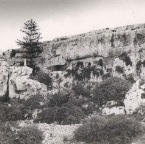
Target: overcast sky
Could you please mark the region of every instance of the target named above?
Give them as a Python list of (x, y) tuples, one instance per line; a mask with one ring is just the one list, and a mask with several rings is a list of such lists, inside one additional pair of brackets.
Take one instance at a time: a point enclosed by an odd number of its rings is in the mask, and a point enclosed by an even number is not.
[(19, 47), (15, 44), (17, 39), (22, 39), (22, 33), (20, 30), (25, 22), (30, 19), (34, 19), (40, 28), (40, 33), (41, 31), (43, 37), (42, 41), (51, 40), (56, 37), (67, 36), (86, 32), (103, 28), (111, 28), (125, 25), (145, 23), (145, 0), (0, 0), (0, 50), (5, 50)]

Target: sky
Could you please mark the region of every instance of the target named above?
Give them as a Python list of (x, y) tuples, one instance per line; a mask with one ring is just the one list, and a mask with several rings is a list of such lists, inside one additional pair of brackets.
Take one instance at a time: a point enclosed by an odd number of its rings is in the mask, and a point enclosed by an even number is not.
[(58, 37), (74, 35), (83, 33), (88, 32), (94, 30), (106, 28), (113, 28), (126, 25), (138, 24), (145, 23), (145, 0), (0, 0), (0, 50), (5, 51), (5, 50), (19, 48), (16, 43), (16, 39), (22, 40), (23, 34), (20, 30), (23, 26), (26, 21), (32, 19), (39, 25), (40, 31), (42, 34), (43, 39), (41, 41), (51, 40)]

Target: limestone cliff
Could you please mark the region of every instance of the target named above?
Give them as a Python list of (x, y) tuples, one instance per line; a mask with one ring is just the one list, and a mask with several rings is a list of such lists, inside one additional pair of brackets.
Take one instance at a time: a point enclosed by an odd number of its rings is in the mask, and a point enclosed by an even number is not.
[(80, 80), (101, 81), (106, 78), (111, 76), (115, 76), (124, 78), (132, 81), (136, 81), (139, 77), (144, 78), (145, 76), (144, 70), (145, 68), (145, 56), (144, 58), (145, 50), (145, 24), (135, 25), (121, 27), (113, 29), (109, 29), (109, 28), (101, 30), (94, 31), (74, 36), (58, 38), (52, 41), (44, 42), (43, 45), (43, 52), (40, 57), (35, 61), (43, 71), (48, 72), (51, 70), (52, 74), (52, 78), (55, 80), (54, 85), (56, 85), (56, 81), (60, 81), (60, 86), (65, 86), (72, 82), (72, 80)]

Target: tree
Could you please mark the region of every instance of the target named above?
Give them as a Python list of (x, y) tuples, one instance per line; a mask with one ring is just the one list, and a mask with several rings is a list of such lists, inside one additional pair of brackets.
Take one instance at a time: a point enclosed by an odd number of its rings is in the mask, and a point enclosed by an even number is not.
[(23, 56), (21, 57), (25, 58), (30, 59), (30, 62), (32, 62), (33, 58), (34, 58), (38, 57), (41, 52), (42, 52), (41, 43), (39, 40), (42, 38), (41, 35), (42, 34), (38, 31), (40, 30), (36, 22), (33, 19), (29, 20), (25, 23), (24, 22), (24, 26), (23, 29), (19, 30), (25, 34), (25, 37), (24, 35), (22, 42), (21, 40), (17, 40), (16, 44), (17, 42), (17, 46), (18, 44), (23, 50), (22, 49)]

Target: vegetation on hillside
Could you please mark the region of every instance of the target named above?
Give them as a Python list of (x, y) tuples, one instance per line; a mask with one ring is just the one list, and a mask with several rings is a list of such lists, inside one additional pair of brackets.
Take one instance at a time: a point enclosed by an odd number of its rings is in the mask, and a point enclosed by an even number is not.
[(119, 102), (119, 103), (123, 101), (125, 97), (125, 95), (128, 91), (130, 88), (132, 84), (129, 81), (125, 80), (115, 77), (116, 78), (112, 78), (108, 79), (95, 87), (93, 91), (92, 101), (96, 102), (100, 106), (104, 104), (108, 101), (113, 101), (111, 100), (115, 101)]
[[(111, 143), (120, 144), (130, 144), (136, 138), (141, 137), (145, 130), (140, 121), (144, 119), (137, 114), (126, 116), (102, 116), (99, 108), (106, 104), (109, 101), (116, 101), (118, 105), (123, 105), (123, 101), (126, 93), (130, 88), (132, 84), (129, 81), (118, 78), (111, 78), (99, 83), (87, 84), (83, 82), (74, 83), (71, 89), (62, 91), (58, 91), (58, 93), (52, 94), (48, 94), (46, 98), (39, 94), (32, 96), (26, 100), (16, 99), (12, 99), (6, 102), (1, 102), (0, 105), (1, 112), (0, 115), (0, 122), (5, 124), (8, 122), (15, 122), (21, 120), (34, 120), (34, 123), (46, 123), (50, 124), (56, 122), (54, 123), (65, 125), (72, 124), (76, 124), (83, 123), (74, 133), (73, 142), (84, 142), (87, 144), (91, 143), (98, 144), (113, 144)], [(41, 144), (43, 138), (42, 136), (42, 132), (35, 127), (27, 127), (20, 129), (16, 135), (9, 127), (7, 128), (6, 126), (6, 130), (11, 131), (7, 134), (4, 128), (0, 126), (1, 135), (5, 138), (3, 143), (8, 143), (17, 144), (14, 142), (21, 143), (30, 143)], [(36, 116), (33, 115), (35, 110), (39, 110)], [(94, 117), (89, 115), (97, 115)]]
[(100, 144), (131, 144), (134, 139), (135, 138), (144, 134), (145, 130), (145, 126), (144, 128), (141, 123), (140, 123), (136, 120), (132, 118), (128, 118), (127, 116), (114, 116), (109, 118), (100, 116), (94, 116), (96, 117), (92, 117), (86, 120), (84, 124), (77, 129), (74, 133), (74, 140), (78, 142), (86, 142), (87, 144), (91, 143)]
[(13, 124), (13, 123), (8, 122), (6, 123), (0, 123), (0, 143), (3, 144), (41, 144), (43, 139), (43, 134), (37, 127), (33, 126), (26, 127), (22, 128), (18, 127), (17, 124)]

